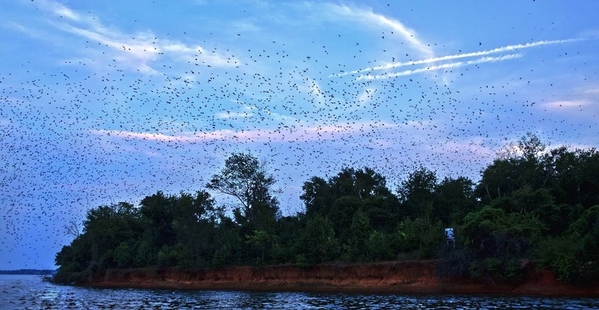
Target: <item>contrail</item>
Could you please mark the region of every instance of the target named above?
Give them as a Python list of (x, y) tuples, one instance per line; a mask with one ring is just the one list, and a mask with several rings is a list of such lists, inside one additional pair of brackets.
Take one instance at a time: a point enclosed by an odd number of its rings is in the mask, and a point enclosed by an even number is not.
[(450, 60), (473, 57), (482, 56), (503, 52), (536, 47), (546, 45), (550, 45), (561, 44), (585, 40), (584, 38), (579, 38), (575, 39), (553, 40), (538, 41), (529, 43), (510, 45), (489, 50), (443, 56), (414, 61), (404, 62), (395, 62), (384, 65), (356, 70), (337, 74), (329, 75), (338, 77), (352, 74), (356, 74), (371, 71), (390, 69), (406, 66), (434, 63), (435, 62)]
[(449, 63), (423, 68), (412, 70), (407, 70), (399, 72), (377, 75), (361, 75), (356, 78), (356, 80), (368, 80), (381, 79), (392, 78), (400, 76), (405, 76), (430, 71), (444, 69), (455, 68), (470, 65), (490, 62), (494, 62), (507, 60), (512, 59), (519, 58), (523, 56), (523, 54), (520, 53), (516, 54), (510, 54), (498, 57), (483, 57), (478, 59), (465, 62), (457, 62)]

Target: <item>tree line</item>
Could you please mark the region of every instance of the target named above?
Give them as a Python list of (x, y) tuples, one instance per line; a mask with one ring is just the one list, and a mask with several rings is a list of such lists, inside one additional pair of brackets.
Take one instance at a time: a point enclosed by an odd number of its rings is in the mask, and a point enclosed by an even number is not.
[[(439, 179), (435, 172), (423, 167), (414, 170), (394, 191), (390, 189), (384, 176), (369, 168), (345, 168), (332, 177), (315, 176), (304, 182), (301, 197), (305, 210), (294, 215), (282, 216), (274, 187), (277, 178), (252, 154), (234, 153), (226, 161), (223, 169), (213, 176), (203, 189), (196, 192), (167, 195), (160, 191), (142, 199), (138, 206), (124, 202), (92, 208), (87, 212), (82, 232), (56, 254), (55, 261), (59, 268), (54, 280), (61, 283), (85, 282), (109, 268), (169, 267), (188, 268), (220, 268), (225, 266), (295, 264), (305, 268), (322, 263), (349, 263), (415, 259), (437, 259), (439, 275), (451, 277), (468, 277), (480, 280), (513, 283), (523, 280), (524, 261), (534, 261), (537, 267), (552, 270), (562, 282), (584, 285), (599, 280), (599, 154), (595, 149), (573, 150), (563, 147), (548, 150), (535, 134), (527, 134), (483, 170), (478, 184), (465, 177)], [(218, 204), (208, 191), (229, 195), (232, 202), (226, 207)], [(456, 242), (448, 243), (444, 233), (446, 227), (454, 227)]]

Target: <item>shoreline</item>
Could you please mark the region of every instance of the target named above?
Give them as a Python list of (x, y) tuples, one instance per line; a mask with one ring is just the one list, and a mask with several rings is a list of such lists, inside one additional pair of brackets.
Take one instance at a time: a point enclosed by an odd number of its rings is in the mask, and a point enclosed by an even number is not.
[(285, 292), (301, 292), (387, 294), (429, 294), (529, 296), (556, 297), (599, 297), (599, 286), (581, 288), (558, 283), (554, 275), (547, 271), (530, 271), (523, 282), (517, 285), (501, 284), (486, 285), (475, 281), (464, 279), (440, 279), (435, 272), (436, 261), (405, 261), (364, 264), (342, 265), (319, 265), (304, 269), (291, 265), (254, 267), (242, 266), (213, 269), (142, 269), (109, 269), (102, 275), (81, 286), (100, 288), (129, 288), (152, 289), (197, 290), (231, 290)]

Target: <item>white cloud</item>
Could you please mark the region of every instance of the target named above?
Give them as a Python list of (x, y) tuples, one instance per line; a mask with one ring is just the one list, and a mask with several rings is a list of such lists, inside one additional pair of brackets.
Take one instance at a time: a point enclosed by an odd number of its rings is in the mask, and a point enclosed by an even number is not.
[(587, 100), (565, 100), (561, 101), (555, 101), (542, 104), (543, 107), (551, 109), (567, 109), (578, 108), (589, 105), (591, 102)]
[(302, 7), (316, 14), (321, 18), (332, 20), (355, 23), (359, 23), (364, 26), (368, 27), (381, 29), (395, 33), (399, 35), (413, 48), (427, 58), (434, 57), (434, 52), (430, 46), (422, 41), (415, 30), (411, 29), (399, 21), (374, 12), (369, 7), (368, 9), (330, 3), (315, 4), (310, 2), (304, 2)]
[(375, 88), (366, 88), (358, 97), (358, 103), (362, 105), (363, 106), (367, 103), (372, 100), (373, 97), (376, 90)]
[(225, 119), (236, 118), (246, 118), (254, 116), (254, 114), (250, 112), (244, 112), (246, 111), (240, 112), (234, 112), (227, 111), (223, 112), (220, 112), (216, 114), (217, 118)]
[(148, 74), (156, 74), (157, 70), (152, 65), (162, 57), (169, 56), (182, 61), (191, 61), (200, 62), (207, 65), (221, 67), (228, 67), (237, 66), (241, 63), (234, 57), (215, 52), (208, 52), (198, 45), (187, 45), (180, 42), (160, 39), (150, 31), (145, 31), (133, 33), (126, 33), (114, 28), (108, 28), (103, 25), (98, 17), (83, 15), (71, 9), (60, 3), (42, 0), (40, 7), (66, 19), (62, 19), (49, 23), (53, 26), (63, 31), (70, 33), (111, 48), (112, 53), (103, 57), (104, 61), (117, 61), (121, 64)]
[[(397, 128), (397, 125), (384, 122), (363, 122), (352, 124), (318, 125), (293, 126), (293, 128), (284, 126), (275, 129), (237, 130), (222, 129), (200, 133), (188, 132), (176, 135), (172, 134), (168, 134), (145, 132), (139, 132), (115, 130), (91, 130), (90, 133), (97, 136), (114, 137), (122, 139), (129, 139), (146, 141), (169, 142), (192, 143), (203, 141), (225, 140), (232, 141), (270, 142), (275, 141), (311, 141), (336, 140), (341, 136), (356, 133), (362, 133), (378, 129), (387, 128)], [(427, 126), (427, 124), (419, 124), (419, 126)]]
[(324, 104), (325, 102), (325, 94), (321, 88), (320, 84), (319, 84), (316, 80), (312, 79), (308, 81), (305, 83), (309, 83), (308, 88), (307, 90), (308, 94), (312, 100), (312, 103), (316, 106), (320, 106)]
[(594, 95), (599, 94), (599, 88), (588, 88), (590, 89), (586, 89), (582, 92), (585, 94), (587, 94)]
[(430, 46), (429, 46), (420, 40), (415, 30), (409, 28), (399, 21), (380, 14), (376, 14), (372, 10), (350, 7), (346, 5), (339, 5), (327, 3), (325, 5), (325, 10), (329, 10), (341, 16), (347, 17), (373, 27), (373, 25), (390, 30), (402, 36), (410, 45), (423, 54), (424, 57), (432, 57), (434, 53)]

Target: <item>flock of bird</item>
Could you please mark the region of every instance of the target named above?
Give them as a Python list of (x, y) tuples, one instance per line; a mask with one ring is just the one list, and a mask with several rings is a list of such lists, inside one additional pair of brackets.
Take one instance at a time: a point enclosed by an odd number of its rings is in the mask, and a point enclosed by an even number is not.
[[(561, 90), (535, 78), (532, 72), (515, 71), (509, 76), (488, 78), (493, 65), (479, 64), (378, 79), (359, 79), (355, 71), (385, 64), (415, 61), (423, 57), (393, 30), (385, 30), (366, 42), (348, 38), (348, 33), (330, 33), (321, 28), (325, 39), (303, 39), (301, 47), (284, 37), (268, 38), (250, 46), (221, 47), (204, 37), (202, 47), (176, 55), (176, 38), (190, 36), (184, 30), (164, 37), (123, 39), (119, 42), (88, 38), (77, 42), (92, 56), (69, 59), (48, 70), (37, 68), (38, 58), (25, 62), (18, 69), (0, 72), (0, 123), (1, 253), (9, 253), (19, 247), (31, 248), (20, 252), (48, 256), (70, 241), (71, 236), (64, 236), (63, 225), (74, 219), (81, 222), (89, 208), (121, 201), (139, 202), (142, 197), (161, 190), (171, 193), (203, 189), (209, 177), (221, 168), (227, 156), (234, 152), (248, 152), (265, 161), (278, 181), (283, 214), (301, 211), (301, 185), (312, 176), (332, 176), (345, 167), (370, 167), (387, 177), (392, 190), (414, 167), (423, 166), (436, 171), (439, 177), (464, 175), (476, 180), (481, 169), (493, 160), (500, 147), (530, 131), (542, 131), (542, 137), (559, 142), (584, 137), (589, 123), (572, 121), (544, 103), (556, 101)], [(148, 43), (146, 54), (164, 61), (147, 61), (134, 43), (136, 39)], [(594, 120), (596, 111), (582, 105), (575, 110)], [(246, 34), (239, 32), (231, 35), (241, 40)], [(539, 89), (547, 92), (535, 96), (529, 93)], [(381, 50), (373, 50), (373, 46), (388, 46)], [(597, 76), (576, 76), (580, 80)], [(31, 261), (42, 261), (46, 258), (34, 257)], [(473, 46), (484, 45), (477, 40)]]

